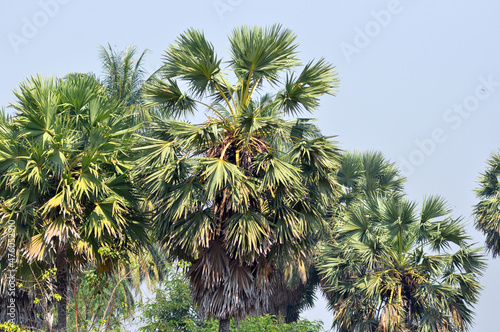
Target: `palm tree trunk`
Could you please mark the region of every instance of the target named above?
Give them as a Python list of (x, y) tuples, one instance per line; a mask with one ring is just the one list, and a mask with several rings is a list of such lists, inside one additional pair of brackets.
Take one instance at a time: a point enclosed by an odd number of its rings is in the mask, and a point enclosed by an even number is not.
[(56, 327), (58, 332), (67, 332), (67, 301), (68, 279), (67, 252), (67, 245), (60, 246), (57, 251), (56, 258), (56, 264), (57, 292), (61, 297), (57, 305), (57, 313), (58, 311), (57, 320), (58, 322)]
[(219, 332), (229, 332), (230, 330), (230, 319), (220, 319), (219, 322)]

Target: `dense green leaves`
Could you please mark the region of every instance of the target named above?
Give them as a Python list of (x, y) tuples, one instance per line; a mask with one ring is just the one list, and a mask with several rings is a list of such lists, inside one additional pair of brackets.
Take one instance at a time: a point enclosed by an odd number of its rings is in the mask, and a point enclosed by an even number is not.
[[(4, 215), (4, 220), (25, 214), (24, 210), (31, 206), (36, 206), (34, 218), (41, 218), (41, 222), (17, 220), (21, 222), (33, 223), (33, 235), (43, 234), (45, 240), (39, 248), (38, 257), (43, 257), (46, 250), (50, 250), (53, 237), (62, 243), (71, 243), (84, 236), (103, 241), (106, 237), (125, 240), (129, 236), (136, 238), (144, 233), (140, 228), (128, 227), (134, 225), (133, 206), (136, 199), (129, 176), (125, 172), (132, 166), (128, 157), (134, 127), (130, 128), (117, 103), (106, 99), (104, 91), (92, 76), (72, 75), (64, 81), (33, 78), (21, 85), (16, 108), (18, 112), (8, 125), (11, 133), (2, 137), (2, 149), (22, 153), (18, 155), (5, 155), (0, 161), (6, 171), (4, 181), (10, 197), (25, 197), (20, 200), (7, 199), (4, 204), (11, 212)], [(131, 230), (130, 235), (123, 233), (123, 229)], [(85, 255), (94, 256), (96, 247), (92, 255), (90, 250)], [(23, 160), (22, 164), (13, 160)]]
[(265, 29), (258, 27), (241, 27), (235, 29), (230, 37), (231, 49), (231, 64), (239, 80), (239, 84), (244, 85), (251, 81), (255, 84), (260, 84), (263, 79), (273, 84), (278, 83), (278, 74), (282, 71), (297, 65), (300, 63), (296, 55), (297, 44), (295, 42), (295, 36), (289, 29), (282, 29), (280, 25), (275, 25)]

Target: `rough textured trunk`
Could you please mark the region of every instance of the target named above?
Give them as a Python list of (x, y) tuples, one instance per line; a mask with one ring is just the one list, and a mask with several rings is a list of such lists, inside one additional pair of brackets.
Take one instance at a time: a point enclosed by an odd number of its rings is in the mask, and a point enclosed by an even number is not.
[(230, 319), (220, 319), (219, 322), (219, 332), (229, 332), (230, 330)]
[(60, 246), (57, 251), (56, 264), (57, 292), (61, 297), (57, 304), (57, 331), (62, 332), (67, 332), (67, 320), (68, 278), (67, 253), (67, 246)]
[(43, 329), (44, 323), (44, 316), (46, 316), (46, 312), (42, 304), (48, 305), (41, 301), (36, 304), (34, 302), (35, 296), (16, 287), (14, 293), (7, 288), (2, 291), (0, 298), (0, 323), (8, 322), (12, 322), (20, 326), (27, 327), (31, 329)]

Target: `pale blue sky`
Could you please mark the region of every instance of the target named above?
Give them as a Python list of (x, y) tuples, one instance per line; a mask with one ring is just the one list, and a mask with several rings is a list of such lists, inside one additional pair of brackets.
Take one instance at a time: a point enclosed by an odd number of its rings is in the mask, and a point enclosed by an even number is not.
[[(403, 0), (386, 1), (276, 1), (224, 0), (192, 1), (132, 1), (58, 0), (22, 1), (2, 0), (0, 16), (0, 106), (6, 106), (15, 99), (11, 91), (26, 77), (37, 73), (62, 76), (70, 72), (99, 72), (98, 46), (109, 43), (118, 51), (133, 43), (141, 50), (150, 49), (146, 68), (151, 72), (159, 66), (163, 50), (183, 31), (190, 27), (203, 29), (222, 57), (227, 58), (227, 36), (235, 26), (281, 24), (297, 33), (300, 56), (304, 62), (323, 57), (337, 66), (341, 81), (338, 97), (325, 97), (315, 116), (326, 135), (336, 135), (343, 149), (380, 150), (388, 158), (401, 164), (408, 178), (406, 190), (410, 198), (421, 202), (425, 195), (438, 194), (446, 198), (454, 210), (454, 215), (463, 217), (474, 240), (482, 245), (484, 237), (473, 230), (471, 215), (476, 200), (473, 192), (478, 174), (484, 170), (487, 157), (500, 147), (500, 13), (500, 3), (492, 0), (460, 1)], [(500, 259), (491, 262), (483, 280), (484, 290), (476, 310), (476, 324), (473, 331), (481, 332), (498, 331), (497, 317), (500, 292), (497, 280), (500, 275)], [(307, 318), (331, 322), (331, 314), (324, 310), (324, 301), (305, 314)]]

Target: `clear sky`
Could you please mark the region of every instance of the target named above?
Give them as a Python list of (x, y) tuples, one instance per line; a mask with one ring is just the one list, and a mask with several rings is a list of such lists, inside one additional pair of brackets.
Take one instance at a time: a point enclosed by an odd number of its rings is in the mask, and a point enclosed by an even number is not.
[[(203, 29), (222, 57), (227, 59), (227, 36), (235, 26), (281, 24), (298, 34), (300, 56), (304, 62), (323, 57), (335, 65), (342, 81), (337, 97), (325, 97), (315, 115), (325, 135), (336, 135), (342, 148), (348, 150), (380, 150), (389, 159), (399, 164), (407, 177), (406, 191), (411, 199), (421, 202), (425, 195), (439, 194), (447, 199), (456, 216), (462, 216), (469, 232), (476, 242), (482, 245), (485, 238), (472, 227), (472, 207), (477, 201), (473, 192), (479, 173), (485, 170), (488, 156), (500, 147), (500, 2), (489, 0), (434, 0), (272, 1), (268, 0), (142, 1), (51, 0), (29, 1), (1, 0), (0, 23), (0, 107), (14, 101), (12, 90), (28, 76), (36, 74), (62, 76), (70, 72), (101, 72), (97, 46), (109, 43), (118, 51), (133, 43), (140, 50), (149, 49), (146, 68), (151, 72), (159, 67), (164, 49), (182, 32), (191, 27)], [(481, 332), (498, 331), (497, 315), (500, 287), (497, 283), (500, 272), (500, 259), (489, 261), (489, 267), (482, 281), (484, 288), (480, 301), (476, 308), (476, 324), (473, 331)], [(323, 301), (304, 316), (331, 324), (331, 313), (325, 310)]]

